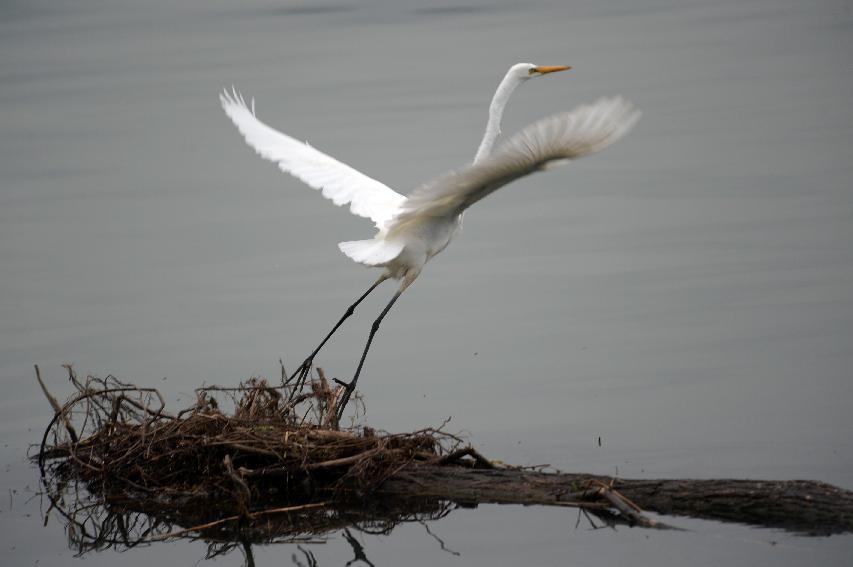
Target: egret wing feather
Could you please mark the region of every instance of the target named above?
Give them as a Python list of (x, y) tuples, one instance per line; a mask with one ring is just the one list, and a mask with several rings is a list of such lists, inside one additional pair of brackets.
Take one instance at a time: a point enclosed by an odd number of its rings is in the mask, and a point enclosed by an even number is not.
[(510, 138), (491, 154), (481, 161), (444, 175), (420, 187), (411, 193), (399, 212), (390, 223), (389, 232), (400, 230), (411, 223), (428, 218), (455, 215), (494, 191), (518, 178), (563, 162), (593, 154), (609, 146), (627, 133), (639, 118), (640, 113), (631, 103), (620, 97), (601, 99), (592, 104), (579, 107), (571, 112), (556, 114), (535, 122)]
[(323, 196), (340, 206), (349, 204), (351, 213), (373, 220), (380, 229), (396, 214), (406, 198), (382, 183), (372, 178), (312, 147), (266, 125), (255, 116), (253, 99), (250, 108), (237, 91), (225, 91), (219, 95), (222, 107), (251, 147), (261, 156), (278, 164), (281, 169), (299, 179), (311, 187), (320, 190)]

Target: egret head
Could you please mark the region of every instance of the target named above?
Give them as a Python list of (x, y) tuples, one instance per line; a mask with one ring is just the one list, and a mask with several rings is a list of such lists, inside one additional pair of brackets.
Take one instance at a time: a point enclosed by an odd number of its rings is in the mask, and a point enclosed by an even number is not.
[(552, 73), (571, 69), (571, 66), (542, 66), (529, 63), (519, 63), (510, 68), (510, 73), (520, 79), (524, 80)]
[(500, 126), (503, 111), (513, 91), (529, 79), (547, 74), (570, 69), (570, 66), (541, 66), (530, 63), (517, 63), (510, 68), (498, 86), (489, 107), (489, 118), (483, 138), (474, 159), (476, 164), (490, 153), (501, 131)]

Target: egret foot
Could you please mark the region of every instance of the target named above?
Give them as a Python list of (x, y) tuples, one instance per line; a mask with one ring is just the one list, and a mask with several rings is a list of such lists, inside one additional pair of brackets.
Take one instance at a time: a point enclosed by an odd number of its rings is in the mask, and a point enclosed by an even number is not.
[(357, 380), (357, 376), (348, 383), (337, 378), (333, 379), (336, 384), (344, 387), (344, 391), (337, 405), (336, 412), (336, 420), (339, 424), (343, 416), (344, 410), (351, 396), (354, 391)]

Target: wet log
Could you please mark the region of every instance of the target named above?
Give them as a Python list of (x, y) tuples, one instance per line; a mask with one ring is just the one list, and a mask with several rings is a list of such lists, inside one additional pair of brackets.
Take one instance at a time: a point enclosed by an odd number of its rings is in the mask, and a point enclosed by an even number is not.
[(824, 535), (853, 532), (853, 492), (820, 482), (800, 480), (774, 481), (726, 479), (625, 479), (583, 474), (549, 473), (509, 469), (482, 469), (456, 466), (410, 465), (385, 482), (379, 489), (377, 496), (400, 498), (413, 495), (420, 497), (451, 501), (466, 505), (486, 503), (536, 505), (566, 505), (579, 498), (593, 485), (607, 484), (644, 510), (663, 514), (741, 523), (781, 529), (811, 535)]

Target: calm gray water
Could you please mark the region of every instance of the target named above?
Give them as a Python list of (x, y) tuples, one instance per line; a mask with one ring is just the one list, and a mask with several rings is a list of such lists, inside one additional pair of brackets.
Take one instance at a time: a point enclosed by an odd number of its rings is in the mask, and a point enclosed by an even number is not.
[[(446, 417), (488, 456), (506, 461), (633, 477), (811, 478), (853, 488), (853, 154), (853, 12), (847, 0), (657, 0), (425, 3), (384, 0), (319, 3), (282, 0), (168, 2), (7, 0), (0, 4), (0, 317), (0, 551), (8, 565), (65, 565), (73, 555), (55, 518), (42, 529), (35, 472), (25, 458), (51, 413), (33, 379), (32, 364), (38, 362), (55, 392), (68, 393), (61, 364), (162, 388), (171, 401), (187, 401), (200, 383), (232, 384), (253, 374), (276, 375), (279, 356), (292, 364), (309, 351), (350, 301), (376, 277), (337, 252), (337, 241), (370, 237), (371, 224), (335, 207), (250, 152), (218, 107), (217, 90), (232, 83), (256, 98), (259, 117), (407, 193), (423, 180), (472, 159), (484, 125), (488, 100), (507, 66), (518, 61), (573, 65), (575, 70), (528, 83), (513, 96), (503, 131), (604, 94), (626, 94), (645, 114), (630, 136), (600, 156), (518, 182), (471, 209), (460, 237), (427, 268), (384, 323), (360, 383), (372, 426), (398, 431), (440, 424)], [(575, 529), (574, 511), (485, 507), (456, 512), (430, 528), (461, 556), (449, 555), (417, 524), (399, 528), (388, 538), (363, 536), (368, 556), (378, 565), (840, 564), (853, 557), (853, 536), (807, 539), (770, 531), (684, 520), (691, 533)], [(370, 322), (392, 291), (390, 286), (371, 299), (317, 361), (334, 376), (352, 373)], [(124, 553), (86, 556), (89, 563), (194, 565), (204, 552), (202, 544), (175, 543)], [(314, 551), (320, 565), (341, 565), (351, 558), (348, 545), (335, 538)], [(259, 565), (289, 564), (294, 547), (257, 549)], [(239, 553), (217, 563), (239, 564)]]

